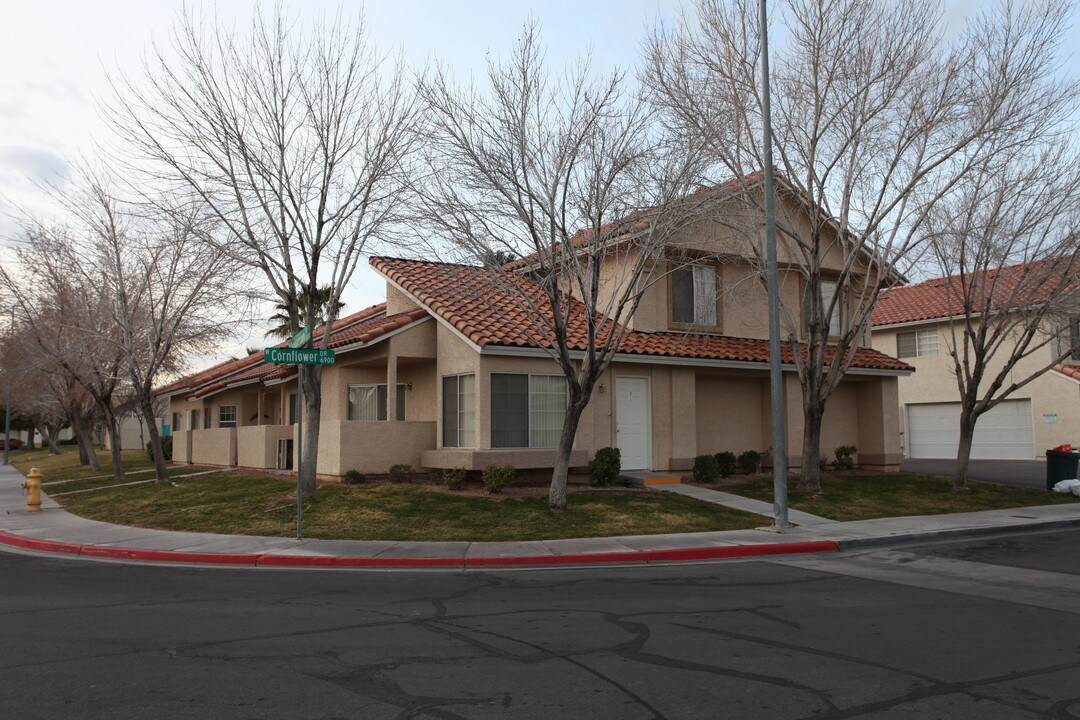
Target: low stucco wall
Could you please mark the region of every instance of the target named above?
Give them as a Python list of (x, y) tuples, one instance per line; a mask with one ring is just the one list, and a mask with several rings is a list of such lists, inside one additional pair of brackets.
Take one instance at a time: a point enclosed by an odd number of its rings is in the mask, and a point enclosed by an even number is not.
[[(421, 466), (429, 468), (446, 469), (463, 468), (470, 470), (481, 470), (488, 465), (499, 464), (511, 464), (517, 469), (546, 469), (554, 467), (557, 454), (556, 449), (512, 449), (490, 450), (455, 449), (430, 450), (422, 453)], [(571, 451), (570, 467), (585, 467), (589, 461), (589, 452), (580, 449)]]
[(173, 439), (172, 463), (191, 463), (191, 434), (187, 431), (177, 431), (170, 434)]
[(321, 423), (319, 457), (316, 473), (327, 476), (340, 476), (349, 470), (357, 470), (366, 474), (385, 474), (393, 464), (407, 464), (417, 469), (422, 466), (421, 456), (424, 451), (434, 449), (436, 441), (436, 423), (424, 421), (380, 421), (372, 422), (350, 421), (330, 421)]
[(265, 425), (261, 426), (240, 427), (236, 431), (237, 455), (237, 466), (260, 469), (274, 469), (277, 465), (277, 456), (278, 440), (283, 439), (293, 439), (294, 425)]
[(192, 431), (192, 452), (191, 463), (202, 465), (211, 465), (231, 467), (237, 465), (237, 428), (212, 428)]

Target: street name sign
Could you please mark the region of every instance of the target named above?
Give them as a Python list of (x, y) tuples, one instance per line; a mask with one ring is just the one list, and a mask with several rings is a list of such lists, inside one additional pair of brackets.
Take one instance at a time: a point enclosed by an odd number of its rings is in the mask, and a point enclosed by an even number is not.
[(311, 326), (306, 326), (288, 342), (288, 348), (298, 348), (311, 340)]
[(316, 349), (298, 348), (294, 349), (278, 348), (265, 348), (264, 353), (264, 361), (273, 364), (331, 365), (336, 363), (335, 351), (328, 349)]

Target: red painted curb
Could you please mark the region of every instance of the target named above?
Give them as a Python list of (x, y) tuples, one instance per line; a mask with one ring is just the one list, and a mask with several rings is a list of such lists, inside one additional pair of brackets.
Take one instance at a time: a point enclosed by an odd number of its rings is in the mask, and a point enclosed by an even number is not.
[(513, 567), (562, 565), (630, 563), (650, 563), (838, 551), (840, 547), (836, 541), (810, 541), (753, 545), (737, 545), (646, 551), (471, 558), (463, 557), (348, 557), (275, 554), (213, 553), (159, 550), (83, 545), (50, 540), (41, 540), (0, 531), (0, 544), (31, 550), (100, 558), (164, 562), (279, 567), (426, 568)]
[(259, 558), (257, 554), (210, 553), (179, 551), (138, 549), (115, 547), (93, 546), (83, 545), (79, 554), (81, 556), (103, 558), (166, 562), (193, 563), (205, 563), (254, 566)]
[(435, 567), (464, 567), (465, 563), (464, 558), (403, 558), (315, 556), (278, 554), (259, 555), (256, 565), (262, 566), (297, 567), (393, 567), (412, 568)]
[(0, 531), (0, 543), (25, 549), (40, 551), (80, 555), (82, 545), (50, 540), (40, 540), (3, 531)]

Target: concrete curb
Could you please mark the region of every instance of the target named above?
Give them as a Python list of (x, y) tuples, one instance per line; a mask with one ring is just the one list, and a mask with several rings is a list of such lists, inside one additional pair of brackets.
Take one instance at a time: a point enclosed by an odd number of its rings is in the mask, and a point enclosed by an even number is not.
[(188, 564), (208, 564), (257, 567), (332, 568), (397, 568), (402, 569), (435, 568), (465, 569), (500, 567), (527, 567), (573, 565), (644, 564), (837, 551), (841, 548), (836, 541), (827, 540), (751, 545), (737, 545), (621, 552), (491, 557), (442, 557), (416, 558), (320, 556), (265, 553), (208, 553), (97, 546), (38, 539), (0, 531), (0, 544), (26, 550), (89, 558)]
[(1080, 528), (1080, 518), (1071, 519), (1039, 521), (1021, 524), (964, 528), (953, 528), (912, 533), (837, 540), (838, 550), (862, 549), (902, 544), (929, 542), (944, 540), (956, 540), (971, 539), (1002, 535)]

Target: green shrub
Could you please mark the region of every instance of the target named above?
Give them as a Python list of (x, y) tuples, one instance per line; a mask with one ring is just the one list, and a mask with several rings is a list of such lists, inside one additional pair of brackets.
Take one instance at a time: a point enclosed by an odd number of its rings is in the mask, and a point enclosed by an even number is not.
[(406, 483), (410, 481), (413, 474), (413, 470), (411, 466), (407, 464), (395, 464), (389, 467), (388, 478), (391, 483)]
[(854, 456), (857, 452), (857, 447), (845, 445), (835, 448), (835, 458), (834, 467), (843, 470), (849, 470), (855, 468)]
[[(173, 440), (172, 436), (165, 436), (160, 438), (161, 446), (165, 461), (172, 461)], [(146, 454), (148, 461), (153, 462), (154, 460), (153, 456), (152, 443), (147, 441), (146, 446)]]
[(714, 480), (719, 476), (719, 467), (715, 455), (700, 455), (695, 458), (692, 471), (694, 480), (700, 482), (706, 482)]
[(513, 482), (516, 475), (516, 471), (512, 465), (487, 465), (482, 472), (482, 481), (486, 491), (490, 494), (496, 494), (501, 492), (505, 487)]
[(451, 490), (460, 490), (464, 485), (467, 479), (468, 471), (463, 467), (450, 469), (443, 472), (442, 477), (442, 481), (445, 486)]
[(761, 453), (754, 450), (747, 450), (739, 455), (737, 460), (740, 470), (743, 474), (752, 474), (759, 471), (761, 463)]
[(350, 485), (355, 484), (362, 484), (367, 482), (367, 478), (366, 475), (354, 469), (350, 469), (345, 474), (341, 483)]
[(590, 466), (590, 484), (594, 486), (609, 486), (617, 479), (621, 469), (621, 451), (617, 448), (606, 447), (598, 449)]
[(718, 469), (718, 474), (722, 477), (728, 477), (735, 474), (739, 468), (737, 456), (733, 453), (728, 451), (723, 451), (714, 456), (716, 460)]

